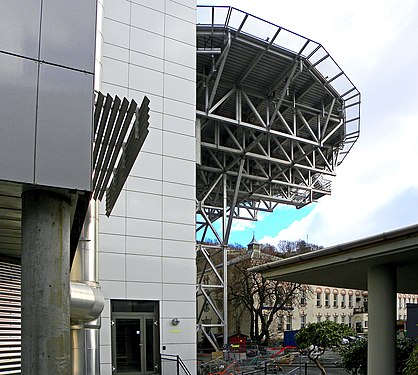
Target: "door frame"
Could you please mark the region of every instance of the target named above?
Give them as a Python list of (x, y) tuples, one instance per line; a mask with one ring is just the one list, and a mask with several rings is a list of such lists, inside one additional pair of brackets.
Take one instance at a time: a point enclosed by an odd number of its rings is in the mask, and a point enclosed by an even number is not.
[[(112, 373), (116, 375), (143, 375), (158, 374), (160, 373), (159, 352), (159, 341), (158, 318), (155, 313), (149, 312), (112, 312), (111, 317), (111, 341)], [(140, 320), (141, 340), (140, 352), (141, 360), (141, 370), (132, 372), (117, 372), (116, 349), (116, 319), (125, 319)], [(146, 337), (146, 319), (152, 319), (153, 323), (153, 356), (154, 370), (150, 371), (146, 371), (146, 354), (147, 346), (145, 341)]]

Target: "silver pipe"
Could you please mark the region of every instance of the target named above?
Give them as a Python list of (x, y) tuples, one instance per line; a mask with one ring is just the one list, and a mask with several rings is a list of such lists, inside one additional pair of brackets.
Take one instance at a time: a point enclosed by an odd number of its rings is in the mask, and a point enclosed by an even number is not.
[(70, 304), (71, 325), (75, 325), (92, 321), (97, 319), (100, 315), (104, 306), (104, 297), (100, 290), (97, 286), (90, 286), (85, 283), (77, 282), (71, 282), (70, 287), (70, 293), (71, 297)]
[(93, 200), (90, 203), (71, 270), (71, 282), (70, 286), (71, 296), (70, 310), (71, 326), (72, 370), (72, 375), (100, 375), (100, 330), (101, 324), (100, 315), (104, 306), (104, 298), (100, 290), (100, 286), (98, 282), (98, 213), (97, 202)]
[(90, 322), (77, 325), (71, 327), (71, 337), (72, 359), (72, 375), (100, 375), (100, 358), (99, 354), (100, 348), (100, 339), (99, 335), (101, 323), (100, 318)]

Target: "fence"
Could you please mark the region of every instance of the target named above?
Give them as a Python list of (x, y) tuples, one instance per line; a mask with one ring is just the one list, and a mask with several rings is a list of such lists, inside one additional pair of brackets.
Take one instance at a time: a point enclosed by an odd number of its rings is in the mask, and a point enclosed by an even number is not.
[[(293, 360), (283, 362), (280, 357), (272, 361), (266, 361), (262, 364), (259, 365), (257, 369), (249, 370), (245, 370), (236, 374), (243, 375), (284, 375), (288, 374), (297, 375), (320, 375), (322, 374), (320, 370), (315, 364), (308, 360), (306, 356), (302, 355), (298, 355), (298, 353), (293, 353), (294, 357)], [(321, 358), (321, 365), (325, 368), (327, 375), (347, 375), (347, 372), (343, 368), (339, 367), (340, 358), (337, 353), (331, 352), (327, 352), (324, 357)]]
[[(305, 356), (296, 351), (290, 351), (280, 356), (262, 355), (245, 359), (226, 362), (220, 359), (201, 363), (198, 367), (198, 375), (284, 375), (288, 374), (295, 375), (322, 375), (320, 369)], [(325, 368), (328, 375), (347, 375), (347, 373), (343, 368), (339, 367), (340, 359), (339, 355), (331, 351), (327, 351), (320, 361), (322, 366)]]

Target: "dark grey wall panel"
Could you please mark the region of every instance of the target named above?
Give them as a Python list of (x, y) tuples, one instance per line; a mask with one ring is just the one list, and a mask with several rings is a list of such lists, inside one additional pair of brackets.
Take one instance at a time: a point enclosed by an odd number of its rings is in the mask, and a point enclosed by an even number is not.
[(45, 64), (40, 66), (37, 129), (35, 168), (35, 183), (43, 185), (72, 188), (83, 190), (90, 190), (92, 114), (93, 102), (93, 75), (70, 70)]
[(34, 178), (33, 167), (34, 169), (35, 123), (36, 117), (37, 63), (31, 60), (0, 53), (0, 178), (6, 180), (26, 182), (32, 183)]
[(0, 50), (36, 59), (38, 58), (39, 36), (41, 5), (41, 0), (2, 0), (0, 3), (0, 12), (1, 16), (0, 29)]
[(95, 34), (96, 4), (96, 0), (44, 0), (42, 12), (42, 25), (41, 42), (40, 59), (56, 64), (87, 71), (91, 73), (94, 71)]

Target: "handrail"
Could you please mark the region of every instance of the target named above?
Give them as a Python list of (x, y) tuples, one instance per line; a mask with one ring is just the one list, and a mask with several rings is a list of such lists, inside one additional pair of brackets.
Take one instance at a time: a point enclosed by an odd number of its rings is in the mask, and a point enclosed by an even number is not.
[(186, 375), (192, 375), (179, 355), (167, 354), (166, 355), (165, 353), (160, 355), (162, 361), (163, 360), (175, 362), (176, 362), (176, 375), (181, 375), (180, 373), (180, 369), (184, 371), (182, 372)]

